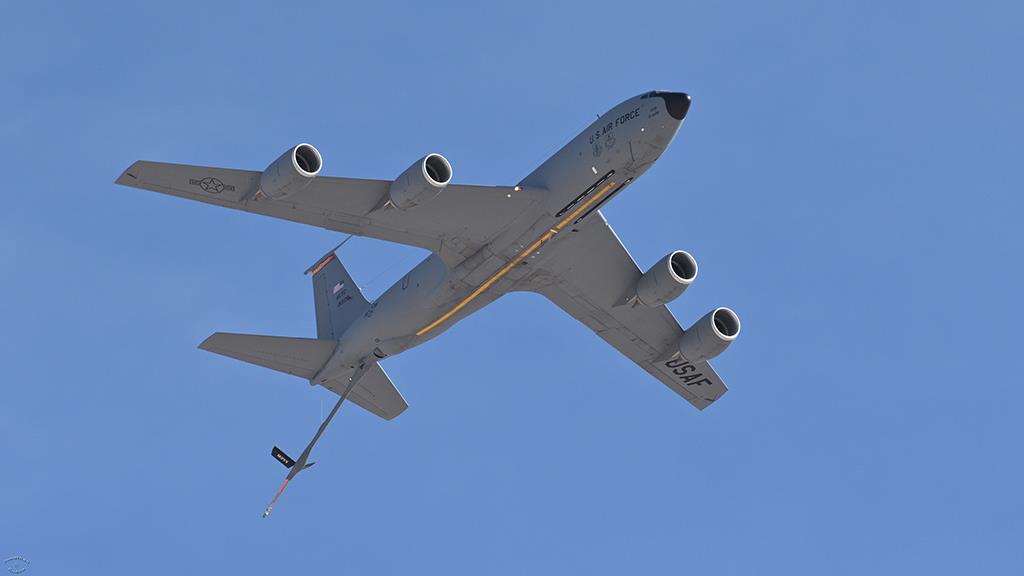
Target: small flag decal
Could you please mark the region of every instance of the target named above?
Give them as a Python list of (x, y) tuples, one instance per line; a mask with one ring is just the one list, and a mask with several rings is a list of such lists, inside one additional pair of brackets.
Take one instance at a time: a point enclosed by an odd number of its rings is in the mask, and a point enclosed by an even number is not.
[(339, 282), (334, 286), (332, 294), (336, 294), (343, 289), (345, 285), (344, 282)]

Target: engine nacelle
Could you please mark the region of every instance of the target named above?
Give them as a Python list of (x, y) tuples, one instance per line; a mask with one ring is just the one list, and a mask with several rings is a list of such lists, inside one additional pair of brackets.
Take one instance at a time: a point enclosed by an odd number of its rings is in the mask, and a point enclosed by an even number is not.
[(646, 272), (638, 281), (636, 287), (636, 299), (643, 305), (652, 307), (666, 304), (681, 295), (696, 277), (698, 269), (695, 259), (688, 253), (684, 251), (675, 251), (663, 258)]
[(723, 352), (739, 335), (741, 325), (738, 317), (730, 308), (720, 307), (708, 313), (690, 327), (679, 340), (678, 348), (681, 355), (687, 360), (693, 363), (709, 360)]
[(404, 210), (426, 203), (436, 197), (451, 181), (452, 169), (448, 160), (439, 154), (431, 153), (416, 161), (407, 169), (389, 186), (389, 200), (395, 207)]
[(291, 195), (305, 188), (320, 171), (322, 164), (322, 159), (318, 150), (310, 144), (303, 143), (289, 149), (276, 160), (267, 167), (260, 177), (260, 189), (263, 194), (272, 199), (281, 199)]

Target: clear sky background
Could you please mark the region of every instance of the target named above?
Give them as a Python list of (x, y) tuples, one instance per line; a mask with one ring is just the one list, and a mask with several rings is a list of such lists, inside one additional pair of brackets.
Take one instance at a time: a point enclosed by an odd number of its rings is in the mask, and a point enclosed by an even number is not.
[[(1024, 12), (1018, 3), (963, 2), (517, 3), (271, 3), (7, 3), (0, 43), (0, 161), (5, 181), (0, 219), (0, 557), (24, 556), (31, 574), (527, 574), (1019, 574), (1024, 572), (1021, 303)], [(686, 90), (694, 101), (685, 125), (661, 161), (604, 212), (643, 268), (673, 249), (688, 249), (700, 261), (700, 279), (672, 308), (686, 326), (716, 305), (732, 306), (743, 319), (743, 335), (715, 364), (732, 390), (705, 413), (697, 411), (538, 295), (509, 295), (432, 342), (383, 363), (411, 405), (403, 416), (386, 423), (352, 406), (344, 409), (314, 452), (318, 465), (293, 483), (268, 521), (259, 516), (286, 473), (268, 454), (272, 444), (299, 453), (335, 397), (306, 382), (199, 351), (195, 345), (215, 330), (306, 336), (314, 334), (310, 285), (301, 272), (342, 235), (112, 185), (118, 174), (136, 158), (261, 169), (290, 145), (309, 140), (324, 153), (326, 174), (392, 178), (426, 151), (446, 154), (460, 183), (513, 184), (615, 103), (650, 89)], [(378, 241), (355, 238), (340, 255), (373, 298), (426, 254)]]

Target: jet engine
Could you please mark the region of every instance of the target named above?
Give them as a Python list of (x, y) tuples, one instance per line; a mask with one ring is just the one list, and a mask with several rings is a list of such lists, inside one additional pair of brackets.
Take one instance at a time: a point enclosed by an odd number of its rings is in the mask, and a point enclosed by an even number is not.
[(739, 334), (741, 325), (738, 317), (730, 308), (720, 307), (708, 313), (690, 327), (679, 340), (678, 348), (681, 355), (687, 360), (693, 363), (709, 360), (724, 351)]
[(389, 187), (389, 200), (395, 207), (404, 210), (426, 203), (436, 197), (451, 181), (452, 169), (448, 160), (439, 154), (431, 153), (416, 161), (397, 178)]
[(684, 251), (675, 251), (663, 258), (646, 272), (638, 281), (636, 287), (636, 298), (641, 304), (651, 307), (666, 304), (681, 295), (696, 277), (698, 269), (695, 259), (688, 253)]
[(305, 188), (319, 172), (322, 166), (322, 159), (318, 150), (310, 144), (303, 143), (289, 149), (271, 164), (267, 168), (260, 176), (260, 189), (264, 195), (272, 199), (281, 199), (291, 195)]

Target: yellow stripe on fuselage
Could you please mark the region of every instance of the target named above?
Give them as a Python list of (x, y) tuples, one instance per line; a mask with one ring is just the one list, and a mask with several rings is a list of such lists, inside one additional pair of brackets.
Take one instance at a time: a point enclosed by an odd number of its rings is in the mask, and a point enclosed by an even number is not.
[(416, 336), (420, 336), (431, 330), (458, 312), (505, 275), (513, 268), (556, 234), (570, 222), (574, 220), (577, 216), (596, 202), (615, 186), (615, 182), (609, 181), (599, 192), (591, 197), (568, 216), (562, 220), (553, 228), (549, 230), (531, 245), (519, 254), (490, 278), (476, 289), (466, 298), (446, 313), (428, 325), (416, 332)]

